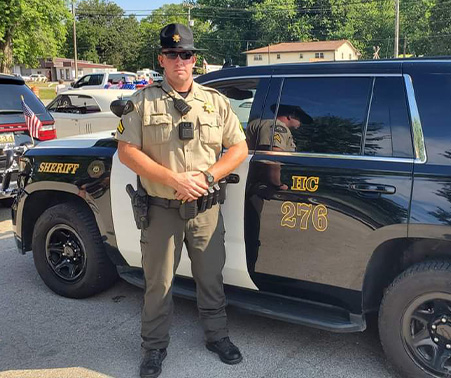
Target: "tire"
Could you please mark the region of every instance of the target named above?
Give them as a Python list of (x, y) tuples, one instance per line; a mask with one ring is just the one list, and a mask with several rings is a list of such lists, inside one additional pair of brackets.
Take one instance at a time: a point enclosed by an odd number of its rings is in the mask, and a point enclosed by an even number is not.
[(116, 268), (108, 258), (95, 219), (89, 210), (72, 203), (63, 203), (49, 208), (40, 216), (35, 225), (33, 233), (32, 245), (34, 262), (37, 270), (46, 285), (53, 291), (61, 296), (73, 298), (85, 298), (104, 291), (112, 285), (117, 278)]
[(451, 377), (451, 263), (447, 261), (430, 261), (417, 264), (409, 268), (397, 277), (387, 290), (382, 301), (379, 314), (379, 332), (383, 348), (388, 358), (396, 368), (408, 378)]

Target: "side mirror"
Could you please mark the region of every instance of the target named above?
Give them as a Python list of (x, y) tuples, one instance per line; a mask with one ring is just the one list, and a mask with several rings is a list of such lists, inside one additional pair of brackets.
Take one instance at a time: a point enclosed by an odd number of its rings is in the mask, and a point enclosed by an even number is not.
[(70, 85), (73, 89), (75, 86), (75, 82), (71, 82)]
[(125, 106), (128, 100), (124, 99), (119, 99), (111, 102), (110, 106), (110, 110), (118, 117), (121, 117), (123, 113)]

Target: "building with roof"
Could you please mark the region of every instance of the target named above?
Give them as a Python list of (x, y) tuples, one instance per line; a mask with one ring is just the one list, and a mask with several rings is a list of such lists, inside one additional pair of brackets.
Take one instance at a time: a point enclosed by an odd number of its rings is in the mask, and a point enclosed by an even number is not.
[(356, 60), (361, 55), (357, 49), (347, 40), (338, 40), (334, 41), (324, 41), (302, 42), (281, 43), (243, 52), (247, 55), (247, 66), (287, 63), (297, 63), (323, 61)]
[[(46, 76), (49, 81), (57, 81), (61, 79), (65, 81), (71, 81), (75, 80), (75, 64), (74, 59), (55, 57), (57, 58), (50, 58), (40, 59), (40, 64), (38, 68), (29, 68), (23, 65), (15, 66), (13, 72), (26, 76), (33, 74), (42, 74)], [(91, 73), (100, 72), (117, 72), (117, 68), (112, 65), (97, 63), (91, 61), (77, 60), (78, 77)]]

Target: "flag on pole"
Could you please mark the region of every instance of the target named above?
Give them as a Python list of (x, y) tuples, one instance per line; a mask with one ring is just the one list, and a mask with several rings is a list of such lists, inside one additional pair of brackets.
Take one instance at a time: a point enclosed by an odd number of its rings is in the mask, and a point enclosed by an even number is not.
[(26, 125), (31, 137), (34, 138), (38, 138), (38, 133), (39, 129), (42, 125), (41, 121), (39, 119), (30, 108), (26, 104), (22, 95), (21, 99), (22, 107), (25, 119)]

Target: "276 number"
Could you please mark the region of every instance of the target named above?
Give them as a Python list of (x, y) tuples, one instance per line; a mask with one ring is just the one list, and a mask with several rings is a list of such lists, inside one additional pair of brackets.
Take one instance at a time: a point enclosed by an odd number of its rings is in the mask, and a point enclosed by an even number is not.
[(326, 230), (328, 225), (327, 208), (321, 204), (315, 206), (311, 204), (303, 203), (284, 202), (281, 206), (281, 211), (283, 215), (281, 222), (281, 226), (284, 227), (295, 228), (298, 219), (300, 219), (300, 229), (304, 230), (308, 229), (308, 222), (311, 214), (311, 220), (314, 228), (318, 231), (322, 232)]

